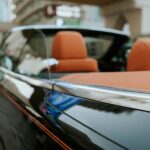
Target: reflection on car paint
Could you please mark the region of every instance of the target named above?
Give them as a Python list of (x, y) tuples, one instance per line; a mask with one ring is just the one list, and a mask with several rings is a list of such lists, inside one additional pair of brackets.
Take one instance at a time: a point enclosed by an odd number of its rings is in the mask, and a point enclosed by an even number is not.
[[(69, 110), (75, 107), (75, 105), (78, 106), (83, 105), (85, 100), (82, 98), (77, 97), (61, 93), (56, 91), (52, 91), (41, 105), (40, 108), (41, 112), (42, 111), (49, 121), (54, 122), (57, 127), (64, 126), (65, 128), (66, 131), (67, 129), (70, 133), (69, 127), (70, 125), (76, 129), (76, 132), (80, 132), (80, 134), (81, 138), (84, 134), (84, 139), (85, 141), (85, 137), (89, 140), (94, 144), (93, 146), (98, 145), (101, 147), (101, 146), (104, 148), (110, 149), (110, 148), (114, 150), (116, 149), (120, 150), (125, 149), (127, 148), (123, 146), (102, 134), (98, 133), (84, 125), (84, 123), (81, 123), (82, 121), (81, 122), (76, 120), (77, 121), (73, 120), (76, 118), (70, 118), (70, 116), (67, 112), (67, 110)], [(85, 106), (84, 106), (85, 108), (87, 107)], [(92, 109), (92, 106), (91, 107)], [(65, 113), (62, 113), (63, 112)], [(82, 117), (82, 114), (81, 115)], [(75, 135), (74, 136), (75, 138)]]
[[(48, 96), (48, 99), (45, 101), (43, 103), (40, 107), (41, 111), (45, 114), (49, 115), (53, 115), (52, 116), (57, 118), (61, 113), (60, 111), (64, 111), (76, 104), (80, 102), (81, 100), (81, 98), (76, 97), (67, 95), (65, 94), (60, 94), (60, 92), (55, 91), (51, 92)], [(59, 111), (53, 108), (52, 105), (59, 109)]]

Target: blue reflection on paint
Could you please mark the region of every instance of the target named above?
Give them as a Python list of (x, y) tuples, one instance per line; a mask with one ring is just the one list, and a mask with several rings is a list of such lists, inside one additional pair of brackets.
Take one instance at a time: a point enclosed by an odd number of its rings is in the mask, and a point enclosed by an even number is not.
[[(48, 117), (56, 117), (54, 118), (60, 117), (58, 116), (62, 113), (60, 112), (61, 111), (64, 111), (73, 106), (76, 104), (77, 104), (82, 100), (81, 98), (68, 95), (55, 91), (51, 92), (50, 94), (40, 107), (40, 110)], [(60, 111), (58, 111), (57, 109), (61, 110)]]

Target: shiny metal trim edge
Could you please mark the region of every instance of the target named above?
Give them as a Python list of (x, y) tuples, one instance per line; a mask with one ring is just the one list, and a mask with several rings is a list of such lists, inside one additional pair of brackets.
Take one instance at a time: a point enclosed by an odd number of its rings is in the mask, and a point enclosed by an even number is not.
[[(30, 84), (33, 85), (45, 88), (52, 89), (53, 87), (54, 82), (55, 84), (55, 80), (49, 81), (49, 83), (44, 82), (44, 81), (32, 78), (21, 74), (18, 74), (2, 67), (0, 67), (0, 72), (1, 70), (4, 74), (4, 76), (7, 75), (11, 77), (16, 78), (16, 79), (21, 80)], [(3, 82), (2, 80), (1, 82)]]
[(108, 87), (91, 87), (87, 85), (79, 85), (61, 81), (58, 81), (55, 83), (54, 90), (67, 94), (92, 100), (100, 102), (102, 102), (117, 105), (125, 107), (137, 109), (141, 110), (148, 111), (150, 112), (150, 93), (144, 93), (140, 92), (123, 90), (110, 88)]

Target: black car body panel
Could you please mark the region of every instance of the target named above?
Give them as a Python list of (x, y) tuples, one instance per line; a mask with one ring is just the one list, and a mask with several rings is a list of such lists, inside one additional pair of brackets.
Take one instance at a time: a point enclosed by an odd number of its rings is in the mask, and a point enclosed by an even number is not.
[[(131, 106), (129, 107), (123, 106), (123, 103), (117, 104), (110, 104), (106, 99), (106, 93), (107, 95), (107, 99), (110, 99), (109, 92), (106, 90), (112, 90), (108, 88), (103, 88), (103, 97), (99, 97), (99, 101), (97, 98), (89, 99), (77, 96), (76, 97), (76, 93), (70, 95), (69, 88), (64, 87), (65, 92), (60, 91), (59, 84), (60, 80), (48, 81), (42, 81), (34, 79), (13, 73), (4, 69), (2, 69), (4, 76), (3, 80), (1, 82), (1, 92), (6, 94), (12, 97), (11, 99), (25, 110), (32, 116), (31, 118), (28, 116), (37, 126), (42, 125), (41, 129), (49, 136), (50, 136), (47, 131), (50, 131), (55, 128), (52, 132), (57, 135), (58, 139), (54, 138), (63, 148), (77, 148), (92, 149), (90, 148), (99, 149), (144, 149), (149, 149), (150, 145), (148, 140), (150, 135), (149, 128), (149, 122), (150, 122), (148, 109), (144, 110), (143, 111), (143, 107), (136, 109)], [(129, 93), (129, 95), (123, 94), (129, 91), (122, 91), (119, 97), (128, 99), (132, 101), (136, 98), (135, 105), (139, 103), (144, 102), (148, 105), (149, 98), (148, 97), (149, 93), (143, 93), (143, 98), (137, 95), (135, 90), (134, 96)], [(116, 96), (118, 91), (116, 89), (116, 94), (111, 93), (111, 97), (117, 98)], [(61, 90), (64, 84), (61, 81)], [(62, 142), (67, 143), (67, 145), (63, 145)], [(28, 87), (28, 90), (22, 90)], [(84, 89), (89, 87), (83, 86)], [(96, 86), (95, 90), (99, 90)], [(25, 96), (23, 100), (23, 95), (27, 95)], [(8, 90), (4, 90), (5, 87)], [(37, 121), (40, 124), (36, 124)]]

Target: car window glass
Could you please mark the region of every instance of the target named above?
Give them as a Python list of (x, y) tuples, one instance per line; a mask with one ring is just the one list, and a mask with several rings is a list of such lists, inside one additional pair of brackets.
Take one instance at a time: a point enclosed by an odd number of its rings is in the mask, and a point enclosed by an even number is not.
[(12, 57), (13, 59), (17, 59), (19, 56), (20, 52), (23, 47), (23, 46), (27, 40), (26, 36), (25, 38), (24, 35), (23, 36), (22, 32), (14, 32), (16, 33), (11, 33), (8, 37), (5, 42), (4, 49), (6, 55)]
[(45, 36), (43, 32), (39, 30), (22, 30), (24, 31), (13, 32), (9, 34), (4, 43), (3, 48), (1, 48), (1, 52), (3, 49), (4, 56), (1, 60), (1, 66), (5, 67), (5, 68), (9, 69), (18, 73), (29, 75), (37, 75), (43, 71), (44, 69), (47, 75), (48, 73), (47, 69), (48, 67), (48, 63), (50, 63), (46, 60), (49, 58), (46, 45)]

